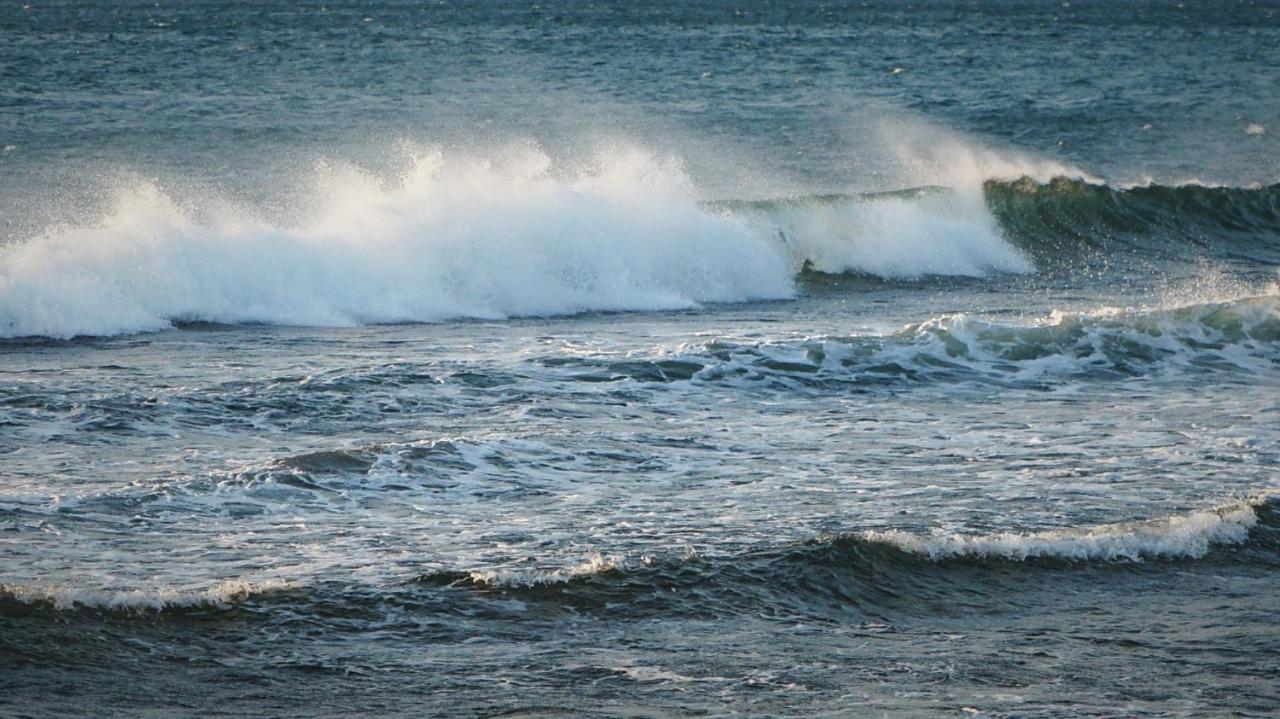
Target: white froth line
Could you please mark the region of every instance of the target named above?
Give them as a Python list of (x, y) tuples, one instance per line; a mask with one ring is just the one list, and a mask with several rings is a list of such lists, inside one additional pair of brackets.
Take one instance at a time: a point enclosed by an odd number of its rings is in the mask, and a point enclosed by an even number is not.
[(619, 568), (619, 562), (615, 559), (596, 554), (579, 564), (569, 567), (552, 571), (488, 570), (469, 572), (470, 580), (475, 583), (498, 587), (528, 587), (554, 584), (580, 577), (603, 573)]
[(44, 603), (52, 604), (55, 609), (62, 611), (78, 608), (93, 608), (141, 612), (150, 611), (161, 611), (168, 608), (208, 605), (219, 608), (225, 608), (250, 597), (298, 587), (297, 583), (281, 580), (267, 580), (256, 582), (239, 579), (229, 579), (202, 591), (190, 591), (171, 588), (136, 589), (119, 591), (51, 585), (39, 586), (0, 584), (0, 594), (8, 594), (18, 601), (28, 605)]
[(897, 530), (863, 532), (860, 536), (867, 541), (889, 544), (905, 551), (935, 560), (965, 557), (1016, 559), (1053, 558), (1075, 560), (1140, 561), (1146, 557), (1187, 558), (1202, 558), (1213, 545), (1243, 543), (1258, 520), (1255, 508), (1270, 499), (1270, 495), (1260, 495), (1237, 504), (1167, 518), (1131, 523), (1107, 524), (1079, 530), (1066, 529), (1032, 533), (1003, 533), (984, 535), (970, 535), (937, 531), (925, 536)]

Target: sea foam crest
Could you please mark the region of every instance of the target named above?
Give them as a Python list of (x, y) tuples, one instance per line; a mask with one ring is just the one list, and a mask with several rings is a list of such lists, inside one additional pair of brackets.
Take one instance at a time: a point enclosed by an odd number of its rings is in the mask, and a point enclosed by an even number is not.
[(766, 376), (793, 375), (856, 380), (861, 377), (880, 376), (889, 366), (911, 371), (913, 377), (952, 376), (962, 368), (970, 379), (987, 378), (1030, 380), (1104, 371), (1126, 376), (1182, 368), (1272, 371), (1280, 337), (1280, 297), (1272, 293), (1227, 301), (1154, 309), (1105, 308), (1087, 313), (1055, 313), (1030, 324), (1006, 324), (963, 315), (937, 317), (885, 336), (821, 337), (792, 341), (739, 344), (721, 341), (699, 348), (686, 348), (675, 356), (692, 361), (715, 351), (728, 359), (709, 362), (693, 376), (707, 380), (727, 373), (725, 366), (756, 368)]
[(899, 336), (913, 350), (920, 346), (931, 348), (936, 357), (983, 367), (1008, 367), (1025, 377), (1070, 373), (1091, 368), (1122, 368), (1131, 373), (1136, 366), (1222, 365), (1264, 371), (1271, 368), (1280, 326), (1280, 298), (1273, 294), (1238, 298), (1234, 300), (1155, 309), (1104, 308), (1087, 313), (1066, 313), (1055, 310), (1046, 320), (1030, 325), (1005, 325), (962, 315), (935, 318), (905, 329)]
[(601, 574), (618, 569), (620, 565), (617, 559), (594, 553), (578, 564), (563, 568), (547, 570), (533, 570), (503, 569), (471, 571), (467, 581), (476, 585), (496, 587), (531, 587), (564, 583), (578, 578)]
[(917, 197), (848, 198), (836, 203), (765, 202), (748, 209), (704, 202), (680, 162), (634, 148), (614, 147), (574, 170), (562, 168), (537, 147), (520, 146), (485, 157), (428, 152), (415, 156), (399, 180), (391, 184), (352, 168), (324, 171), (306, 206), (290, 223), (272, 221), (217, 200), (182, 204), (153, 183), (140, 182), (122, 191), (113, 209), (95, 226), (53, 226), (28, 241), (0, 247), (0, 337), (106, 335), (160, 330), (182, 321), (322, 326), (561, 315), (592, 311), (683, 309), (706, 303), (790, 298), (795, 294), (794, 275), (799, 268), (900, 277), (1033, 271), (1023, 253), (1005, 241), (977, 186)]
[(281, 580), (250, 581), (243, 579), (229, 579), (202, 590), (194, 590), (165, 587), (141, 589), (113, 590), (51, 585), (43, 586), (0, 584), (0, 599), (9, 598), (22, 604), (49, 606), (58, 611), (81, 609), (92, 609), (140, 613), (203, 607), (225, 609), (252, 597), (292, 588), (295, 584)]
[(1031, 533), (966, 534), (938, 531), (925, 535), (894, 530), (865, 532), (859, 536), (868, 541), (888, 544), (910, 553), (936, 560), (967, 557), (1024, 560), (1041, 558), (1075, 560), (1140, 561), (1145, 558), (1202, 558), (1215, 545), (1239, 544), (1246, 540), (1250, 529), (1258, 523), (1256, 508), (1268, 500), (1265, 496), (1225, 506), (1148, 521), (1099, 525), (1085, 528), (1054, 530)]
[(979, 189), (959, 187), (944, 192), (902, 193), (822, 201), (774, 203), (767, 213), (755, 213), (753, 220), (780, 236), (794, 260), (814, 270), (830, 273), (854, 272), (889, 278), (914, 278), (928, 275), (981, 276), (994, 272), (1030, 273), (1036, 268), (1022, 252), (1007, 242)]
[(686, 308), (700, 303), (790, 297), (794, 292), (791, 267), (781, 248), (739, 219), (703, 208), (679, 164), (636, 150), (614, 151), (576, 172), (558, 172), (546, 153), (525, 147), (494, 158), (473, 159), (427, 152), (391, 187), (355, 170), (332, 173), (320, 191), (315, 211), (294, 226), (277, 225), (236, 211), (198, 214), (181, 207), (155, 185), (142, 184), (123, 193), (114, 210), (96, 227), (54, 228), (29, 241), (0, 249), (0, 337), (106, 335), (162, 329), (183, 320), (328, 326), (394, 322), (566, 314), (596, 310), (652, 310)]

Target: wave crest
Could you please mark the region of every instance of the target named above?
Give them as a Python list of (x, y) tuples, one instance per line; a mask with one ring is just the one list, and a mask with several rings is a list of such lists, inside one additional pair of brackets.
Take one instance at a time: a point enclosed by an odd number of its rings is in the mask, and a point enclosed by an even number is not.
[(579, 567), (533, 572), (487, 571), (436, 571), (419, 576), (412, 584), (432, 591), (458, 592), (501, 600), (490, 608), (501, 609), (507, 600), (516, 600), (516, 611), (525, 612), (527, 603), (568, 610), (669, 616), (674, 613), (713, 617), (742, 612), (779, 614), (825, 615), (851, 607), (876, 617), (919, 611), (935, 614), (939, 607), (987, 608), (1022, 592), (1041, 590), (1054, 572), (1058, 581), (1071, 582), (1079, 569), (1089, 572), (1088, 582), (1097, 583), (1099, 570), (1118, 579), (1131, 576), (1147, 561), (1183, 561), (1274, 565), (1278, 526), (1274, 499), (1264, 496), (1203, 510), (1151, 520), (1022, 533), (957, 534), (938, 531), (920, 534), (897, 530), (875, 530), (825, 536), (784, 546), (755, 548), (735, 554), (708, 556), (686, 551), (683, 556), (647, 557), (629, 561), (592, 561)]
[(1075, 561), (1139, 561), (1145, 558), (1203, 558), (1213, 546), (1244, 543), (1259, 519), (1255, 509), (1268, 501), (1264, 496), (1250, 500), (1198, 512), (1146, 521), (1100, 525), (1091, 527), (1030, 533), (963, 534), (937, 531), (923, 535), (894, 530), (863, 532), (856, 537), (863, 541), (885, 544), (934, 561), (957, 558), (998, 559), (1020, 561), (1032, 559), (1055, 559)]
[(1071, 267), (1083, 251), (1104, 264), (1116, 250), (1187, 258), (1222, 257), (1280, 264), (1280, 186), (1241, 188), (1147, 186), (1120, 189), (1082, 179), (1007, 179), (861, 195), (827, 195), (756, 201), (704, 201), (677, 159), (661, 158), (636, 148), (614, 147), (575, 169), (559, 167), (543, 150), (522, 145), (482, 158), (421, 152), (394, 183), (352, 169), (332, 168), (322, 172), (300, 221), (275, 223), (212, 199), (199, 208), (181, 204), (154, 183), (141, 182), (121, 193), (115, 207), (97, 226), (56, 226), (25, 242), (0, 247), (0, 338), (101, 336), (160, 330), (182, 322), (326, 326), (562, 315), (593, 311), (672, 310), (714, 303), (794, 297), (797, 272), (852, 273), (891, 279), (1035, 272), (1038, 268)]
[(468, 159), (429, 153), (417, 159), (398, 184), (389, 188), (354, 170), (332, 173), (319, 191), (318, 211), (295, 227), (280, 226), (229, 211), (202, 217), (181, 207), (155, 186), (145, 184), (124, 194), (114, 211), (97, 227), (51, 229), (34, 240), (0, 249), (0, 337), (106, 335), (163, 329), (176, 321), (332, 326), (374, 323), (568, 314), (597, 310), (653, 310), (687, 308), (701, 303), (784, 298), (794, 294), (791, 267), (778, 248), (739, 219), (703, 209), (680, 165), (636, 150), (616, 151), (575, 172), (559, 172), (545, 152), (525, 147), (494, 158)]
[(1280, 353), (1280, 297), (1269, 294), (1235, 300), (1147, 310), (1106, 309), (1091, 313), (1054, 313), (1043, 321), (1026, 324), (998, 323), (960, 314), (934, 318), (885, 336), (840, 336), (764, 342), (740, 342), (723, 339), (696, 346), (686, 345), (653, 358), (556, 357), (543, 360), (547, 366), (564, 366), (580, 372), (573, 377), (592, 382), (624, 380), (647, 382), (777, 382), (804, 385), (846, 384), (867, 385), (908, 382), (1030, 382), (1086, 376), (1104, 379), (1149, 375), (1170, 371), (1230, 371), (1261, 372), (1273, 369)]
[(853, 196), (835, 195), (745, 203), (723, 203), (751, 221), (762, 233), (777, 237), (797, 266), (809, 271), (833, 274), (852, 273), (888, 278), (917, 278), (925, 276), (958, 276), (979, 277), (994, 273), (1030, 273), (1036, 269), (1027, 256), (1004, 238), (1003, 231), (987, 208), (981, 192), (964, 189), (923, 188), (910, 190)]
[(1025, 177), (1015, 180), (988, 180), (983, 187), (986, 202), (1007, 236), (1043, 263), (1058, 262), (1065, 251), (1096, 249), (1105, 252), (1118, 246), (1145, 254), (1155, 251), (1176, 254), (1207, 250), (1269, 263), (1280, 262), (1280, 184), (1252, 188), (1193, 185), (1170, 186), (1152, 185), (1119, 188), (1083, 180), (1058, 177), (1044, 183)]
[(295, 584), (279, 580), (250, 581), (242, 579), (229, 579), (202, 590), (190, 590), (174, 588), (159, 588), (114, 590), (64, 586), (41, 586), (0, 584), (0, 612), (7, 603), (30, 610), (40, 609), (58, 611), (98, 611), (133, 614), (158, 613), (191, 610), (226, 610), (252, 598), (295, 588)]

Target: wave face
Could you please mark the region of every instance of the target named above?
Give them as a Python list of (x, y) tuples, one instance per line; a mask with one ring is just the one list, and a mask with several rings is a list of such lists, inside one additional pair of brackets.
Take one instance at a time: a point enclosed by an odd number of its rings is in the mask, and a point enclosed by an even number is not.
[(0, 337), (110, 335), (168, 328), (175, 321), (332, 326), (374, 323), (568, 314), (594, 310), (653, 310), (686, 308), (702, 303), (792, 297), (792, 272), (785, 254), (741, 220), (702, 208), (678, 163), (661, 161), (639, 151), (619, 151), (568, 177), (554, 171), (550, 157), (535, 149), (517, 149), (495, 159), (463, 159), (431, 154), (416, 161), (397, 186), (389, 188), (356, 171), (338, 172), (324, 182), (313, 215), (295, 227), (284, 227), (229, 211), (198, 217), (149, 184), (131, 190), (98, 227), (52, 229), (30, 241), (0, 250)]
[(649, 359), (630, 357), (620, 360), (580, 357), (546, 359), (545, 364), (587, 371), (579, 378), (594, 382), (627, 379), (651, 382), (691, 381), (713, 382), (780, 383), (788, 385), (868, 384), (911, 382), (1037, 382), (1057, 378), (1124, 378), (1170, 371), (1235, 371), (1251, 373), (1273, 371), (1280, 359), (1280, 296), (1270, 294), (1231, 301), (1152, 310), (1106, 310), (1085, 314), (1056, 313), (1036, 324), (1003, 324), (962, 315), (938, 317), (885, 336), (824, 337), (792, 341), (744, 342), (717, 340), (695, 347), (685, 346), (666, 356)]
[(889, 278), (934, 275), (982, 276), (991, 272), (1024, 273), (1072, 262), (1083, 252), (1104, 263), (1118, 249), (1145, 255), (1226, 257), (1270, 264), (1280, 263), (1280, 184), (1253, 188), (1156, 185), (1116, 188), (1094, 178), (1050, 177), (1006, 179), (992, 178), (953, 187), (923, 187), (893, 192), (856, 195), (828, 195), (756, 202), (726, 203), (774, 233), (809, 270), (825, 273), (857, 273)]
[(1043, 183), (1026, 177), (1016, 180), (987, 180), (984, 185), (985, 200), (1007, 237), (1042, 262), (1051, 262), (1059, 253), (1069, 249), (1105, 249), (1117, 244), (1148, 252), (1156, 249), (1173, 252), (1211, 248), (1227, 254), (1265, 263), (1280, 263), (1280, 184), (1252, 188), (1148, 185), (1122, 189), (1062, 176)]

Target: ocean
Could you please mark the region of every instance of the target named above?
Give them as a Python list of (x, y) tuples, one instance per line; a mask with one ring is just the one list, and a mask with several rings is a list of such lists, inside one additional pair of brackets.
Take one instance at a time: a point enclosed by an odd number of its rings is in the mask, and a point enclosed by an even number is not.
[(0, 716), (1007, 717), (1275, 717), (1280, 705), (1280, 2), (1070, 0), (511, 2), (79, 2), (32, 0), (0, 4)]

